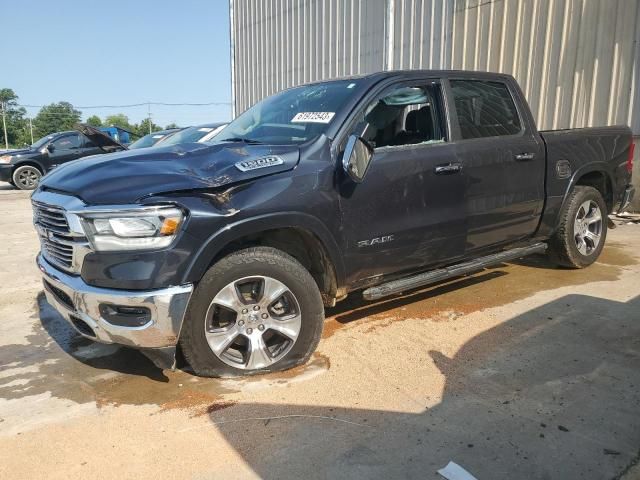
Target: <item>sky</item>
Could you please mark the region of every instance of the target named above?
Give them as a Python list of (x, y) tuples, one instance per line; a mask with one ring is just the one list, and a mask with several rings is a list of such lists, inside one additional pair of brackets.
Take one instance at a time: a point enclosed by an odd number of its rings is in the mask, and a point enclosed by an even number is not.
[[(229, 120), (231, 115), (231, 87), (229, 37), (229, 0), (182, 0), (178, 2), (167, 0), (108, 0), (99, 2), (83, 0), (0, 0), (0, 28), (3, 50), (0, 60), (0, 88), (12, 88), (19, 97), (19, 104), (42, 105), (60, 101), (68, 101), (81, 110), (84, 119), (94, 114), (103, 118), (108, 114), (125, 113), (133, 124), (147, 117), (148, 107), (86, 109), (81, 106), (125, 105), (149, 102), (178, 103), (204, 103), (219, 102), (223, 104), (194, 107), (151, 105), (152, 121), (162, 126), (174, 122), (181, 126)], [(34, 116), (39, 108), (27, 108), (29, 115)]]

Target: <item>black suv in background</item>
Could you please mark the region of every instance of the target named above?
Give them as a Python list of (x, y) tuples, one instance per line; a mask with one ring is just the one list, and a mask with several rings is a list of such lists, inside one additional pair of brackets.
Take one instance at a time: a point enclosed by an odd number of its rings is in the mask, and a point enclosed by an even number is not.
[(10, 151), (0, 156), (0, 181), (8, 182), (22, 190), (31, 190), (37, 187), (41, 177), (59, 165), (69, 161), (92, 155), (114, 152), (126, 149), (126, 148), (105, 134), (87, 136), (77, 131), (66, 131), (48, 135), (42, 138), (29, 147), (23, 149)]

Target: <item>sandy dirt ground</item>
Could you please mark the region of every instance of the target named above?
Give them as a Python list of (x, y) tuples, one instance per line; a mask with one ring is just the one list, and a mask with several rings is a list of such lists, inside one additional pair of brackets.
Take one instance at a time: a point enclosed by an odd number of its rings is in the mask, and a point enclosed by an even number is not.
[(584, 271), (556, 269), (542, 257), (534, 257), (375, 303), (367, 303), (355, 296), (328, 310), (323, 340), (309, 364), (289, 372), (245, 379), (202, 379), (182, 370), (161, 372), (137, 351), (94, 343), (79, 337), (45, 301), (34, 260), (39, 247), (31, 222), (28, 194), (0, 188), (0, 478), (137, 478), (215, 479), (220, 478), (441, 478), (435, 473), (452, 459), (480, 479), (638, 479), (640, 443), (640, 225), (623, 225), (611, 231), (601, 260)]

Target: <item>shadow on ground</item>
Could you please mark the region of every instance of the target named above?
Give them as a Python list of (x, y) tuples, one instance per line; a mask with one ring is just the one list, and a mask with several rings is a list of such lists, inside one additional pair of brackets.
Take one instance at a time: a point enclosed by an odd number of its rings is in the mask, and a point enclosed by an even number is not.
[[(163, 391), (161, 387), (169, 381), (167, 374), (158, 368), (139, 351), (114, 345), (99, 344), (80, 336), (46, 301), (44, 293), (40, 292), (36, 301), (36, 318), (40, 319), (34, 326), (31, 334), (26, 337), (27, 344), (14, 344), (0, 345), (0, 372), (5, 383), (0, 388), (0, 398), (9, 400), (46, 393), (59, 398), (68, 399), (78, 403), (95, 402), (99, 404), (137, 404), (161, 402), (174, 399), (176, 389), (171, 389), (172, 393)], [(13, 381), (20, 382), (16, 386)]]
[[(453, 459), (482, 479), (530, 479), (613, 478), (637, 457), (640, 436), (640, 296), (625, 304), (588, 296), (570, 295), (513, 318), (469, 340), (452, 359), (442, 354), (435, 343), (422, 353), (424, 363), (437, 366), (447, 380), (441, 401), (436, 405), (427, 397), (407, 414), (407, 403), (398, 403), (398, 411), (372, 411), (367, 409), (245, 403), (235, 405), (222, 402), (226, 393), (217, 380), (195, 378), (184, 372), (160, 372), (141, 353), (120, 347), (96, 344), (80, 337), (39, 295), (35, 316), (39, 319), (25, 345), (0, 345), (1, 370), (10, 369), (0, 390), (0, 399), (16, 399), (41, 393), (82, 403), (96, 401), (99, 405), (156, 404), (166, 408), (188, 408), (196, 403), (232, 446), (261, 478), (311, 477), (437, 478), (433, 472)], [(599, 263), (586, 270), (570, 271), (549, 268), (542, 259), (529, 259), (518, 265), (507, 265), (373, 304), (350, 300), (327, 312), (332, 323), (343, 329), (352, 321), (367, 322), (378, 314), (402, 319), (431, 318), (434, 311), (455, 309), (464, 313), (510, 302), (541, 290), (597, 281), (617, 281), (622, 267), (636, 262), (619, 249), (608, 246)], [(383, 369), (385, 365), (372, 356), (371, 365)], [(410, 385), (432, 380), (413, 377)]]
[(435, 349), (423, 352), (425, 362), (434, 362), (447, 379), (440, 404), (416, 413), (292, 405), (240, 404), (228, 409), (211, 413), (210, 419), (260, 478), (439, 478), (434, 472), (452, 459), (481, 479), (596, 479), (617, 478), (638, 456), (640, 442), (640, 296), (625, 304), (588, 296), (570, 295), (518, 316), (477, 336), (465, 344), (452, 359)]

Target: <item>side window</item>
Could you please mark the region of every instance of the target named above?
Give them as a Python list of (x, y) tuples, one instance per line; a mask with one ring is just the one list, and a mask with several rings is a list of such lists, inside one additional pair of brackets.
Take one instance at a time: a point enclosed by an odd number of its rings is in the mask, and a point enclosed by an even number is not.
[(499, 136), (516, 134), (521, 131), (521, 125), (517, 110), (507, 86), (503, 83), (497, 82), (470, 80), (450, 80), (451, 88), (460, 128), (462, 138), (466, 139)]
[(69, 150), (81, 148), (82, 145), (82, 141), (79, 134), (77, 135), (69, 135), (61, 138), (54, 141), (53, 144), (56, 150)]
[(404, 85), (393, 87), (369, 104), (360, 115), (358, 123), (364, 125), (362, 137), (368, 141), (376, 148), (388, 146), (416, 145), (421, 144), (439, 143), (445, 141), (444, 129), (440, 122), (440, 102), (439, 87), (435, 85), (410, 86)]

